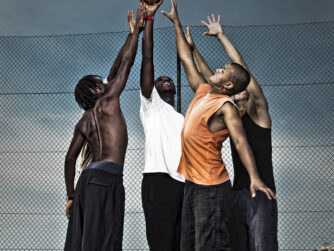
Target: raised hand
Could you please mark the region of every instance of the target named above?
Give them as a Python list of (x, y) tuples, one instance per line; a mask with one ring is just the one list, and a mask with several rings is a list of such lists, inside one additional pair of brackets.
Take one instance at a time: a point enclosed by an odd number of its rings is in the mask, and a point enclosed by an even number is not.
[(204, 32), (203, 35), (217, 36), (219, 33), (223, 33), (222, 28), (220, 22), (221, 17), (219, 14), (216, 21), (214, 14), (212, 14), (210, 19), (210, 16), (207, 16), (208, 21), (209, 23), (206, 22), (202, 20), (201, 23), (205, 25), (209, 30), (208, 32)]
[(157, 10), (163, 2), (163, 0), (160, 0), (160, 1), (152, 5), (150, 5), (146, 3), (144, 3), (144, 6), (146, 13), (147, 16), (154, 16)]
[(143, 1), (142, 0), (137, 10), (137, 15), (135, 25), (135, 29), (137, 28), (139, 32), (140, 33), (144, 28), (144, 22), (145, 10)]
[(136, 22), (135, 18), (134, 17), (134, 12), (132, 9), (131, 12), (128, 10), (128, 22), (131, 35), (132, 34), (133, 34)]
[(196, 47), (195, 46), (192, 36), (190, 32), (190, 29), (188, 25), (187, 27), (187, 31), (188, 32), (184, 33), (187, 41), (192, 50)]
[(171, 11), (172, 12), (168, 13), (165, 11), (161, 11), (161, 13), (170, 19), (173, 23), (177, 21), (179, 19), (178, 16), (177, 10), (177, 6), (175, 2), (175, 0), (171, 0), (171, 4), (172, 6)]
[(255, 197), (256, 195), (256, 190), (257, 190), (261, 191), (265, 193), (269, 200), (273, 199), (277, 199), (277, 197), (274, 192), (270, 189), (259, 179), (258, 179), (251, 180), (251, 182), (250, 189), (252, 197)]

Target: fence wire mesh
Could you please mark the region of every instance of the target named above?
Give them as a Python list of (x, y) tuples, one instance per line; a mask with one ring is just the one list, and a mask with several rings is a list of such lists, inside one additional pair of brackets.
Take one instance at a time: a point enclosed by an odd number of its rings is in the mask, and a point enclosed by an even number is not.
[[(1, 75), (0, 106), (1, 125), (0, 145), (1, 167), (0, 250), (63, 250), (67, 224), (65, 212), (66, 201), (63, 169), (63, 162), (75, 125), (82, 113), (75, 102), (73, 93), (76, 82), (84, 75), (91, 74), (106, 76), (128, 32), (56, 36), (0, 37), (0, 63)], [(253, 74), (261, 85), (268, 100), (273, 123), (273, 162), (278, 195), (279, 219), (279, 250), (312, 250), (320, 247), (324, 242), (334, 243), (334, 211), (333, 207), (334, 181), (333, 157), (334, 153), (333, 115), (334, 101), (334, 22), (304, 24), (236, 27), (224, 27), (224, 31), (241, 53)], [(144, 136), (139, 117), (139, 83), (141, 56), (141, 41), (137, 57), (124, 92), (121, 97), (121, 105), (128, 125), (129, 141), (125, 164), (124, 182), (126, 190), (126, 207), (123, 250), (148, 250), (145, 232), (145, 224), (141, 202), (141, 186), (144, 150)], [(154, 52), (155, 76), (168, 75), (176, 82), (177, 60), (173, 27), (154, 30)], [(224, 50), (214, 38), (200, 36), (205, 31), (205, 27), (190, 27), (196, 44), (213, 71), (229, 62)], [(181, 110), (184, 115), (193, 96), (183, 71), (181, 71)], [(223, 147), (223, 156), (232, 180), (234, 174), (228, 140)]]

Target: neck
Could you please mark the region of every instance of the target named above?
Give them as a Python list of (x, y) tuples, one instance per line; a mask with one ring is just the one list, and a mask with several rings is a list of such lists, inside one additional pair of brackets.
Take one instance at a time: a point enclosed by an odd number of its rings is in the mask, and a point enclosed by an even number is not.
[(164, 92), (160, 93), (159, 94), (162, 100), (163, 100), (167, 103), (174, 107), (174, 96), (173, 92), (169, 91), (168, 92)]
[(221, 94), (231, 96), (231, 95), (226, 89), (222, 89), (210, 84), (210, 93), (215, 94)]

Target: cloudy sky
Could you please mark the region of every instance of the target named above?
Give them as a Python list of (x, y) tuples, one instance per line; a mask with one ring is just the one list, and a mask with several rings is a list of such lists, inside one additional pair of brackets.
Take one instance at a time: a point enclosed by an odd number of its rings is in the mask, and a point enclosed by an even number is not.
[[(200, 20), (210, 13), (222, 13), (224, 25), (242, 27), (226, 27), (225, 31), (240, 51), (257, 79), (264, 86), (264, 91), (270, 103), (270, 111), (273, 118), (273, 158), (279, 195), (279, 207), (280, 211), (279, 234), (281, 248), (304, 248), (309, 251), (326, 241), (333, 242), (334, 232), (325, 228), (334, 224), (332, 211), (333, 200), (329, 187), (332, 187), (334, 174), (331, 165), (334, 156), (332, 127), (334, 120), (332, 113), (334, 90), (333, 86), (334, 74), (334, 23), (322, 24), (282, 26), (247, 26), (255, 25), (308, 23), (334, 20), (334, 1), (330, 0), (229, 0), (178, 0), (179, 12), (183, 25), (200, 25)], [(1, 93), (9, 94), (0, 96), (0, 136), (1, 178), (1, 197), (5, 200), (0, 205), (0, 223), (10, 227), (0, 230), (0, 249), (41, 249), (62, 248), (67, 222), (63, 213), (64, 201), (63, 161), (75, 123), (82, 116), (71, 93), (77, 80), (84, 74), (95, 73), (105, 76), (127, 32), (92, 35), (40, 37), (0, 37), (0, 78)], [(0, 0), (0, 32), (1, 36), (76, 34), (127, 30), (126, 11), (139, 5), (137, 0), (118, 1), (106, 0)], [(127, 216), (125, 220), (125, 246), (129, 248), (147, 248), (143, 217), (141, 210), (140, 188), (144, 137), (139, 119), (139, 90), (126, 90), (122, 97), (123, 111), (127, 120), (129, 135), (129, 143), (124, 177), (127, 191)], [(176, 78), (174, 29), (155, 30), (155, 75), (166, 74)], [(228, 62), (225, 53), (213, 38), (199, 36), (205, 27), (192, 28), (195, 41), (211, 67), (216, 68)], [(126, 88), (134, 89), (139, 87), (138, 80), (141, 56), (139, 51)], [(183, 114), (193, 94), (188, 87), (182, 87)], [(159, 13), (156, 17), (155, 27), (171, 27), (170, 21)], [(228, 141), (223, 154), (227, 166), (232, 170)], [(170, 2), (166, 0), (161, 9), (170, 11)], [(187, 86), (186, 78), (182, 72), (182, 85)]]
[[(128, 9), (136, 8), (138, 4), (139, 0), (21, 0), (0, 0), (0, 35), (43, 35), (77, 33), (85, 33), (115, 31), (122, 31), (127, 29), (126, 13)], [(334, 20), (334, 1), (330, 0), (231, 0), (177, 0), (180, 17), (184, 25), (200, 25), (200, 20), (211, 13), (222, 13), (223, 17), (224, 25), (252, 25), (273, 24), (296, 23)], [(161, 15), (157, 15), (155, 27), (163, 27), (170, 26), (169, 20)], [(165, 0), (161, 9), (170, 10), (170, 0)]]

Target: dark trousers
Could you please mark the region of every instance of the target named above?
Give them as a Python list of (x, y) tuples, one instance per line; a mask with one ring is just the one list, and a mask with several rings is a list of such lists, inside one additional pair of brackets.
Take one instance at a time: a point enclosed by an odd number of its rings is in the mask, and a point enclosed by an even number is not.
[(124, 211), (125, 193), (122, 179), (122, 175), (109, 173), (105, 171), (97, 169), (85, 169), (80, 176), (75, 192), (75, 195), (71, 210), (70, 215), (65, 246), (64, 250), (87, 251), (97, 250), (102, 251), (109, 250), (122, 250), (122, 243), (124, 219)]
[(256, 197), (252, 198), (249, 188), (246, 188), (232, 191), (231, 208), (230, 230), (231, 236), (231, 243), (232, 251), (278, 251), (277, 230), (277, 222), (278, 218), (277, 211), (277, 200), (269, 200), (263, 192), (259, 191), (256, 192)]
[(148, 173), (144, 175), (142, 183), (142, 201), (146, 224), (146, 233), (150, 251), (175, 251), (180, 250), (181, 213), (182, 209), (183, 193), (184, 183), (175, 180), (165, 173)]
[(230, 251), (230, 238), (228, 228), (228, 222), (230, 215), (229, 207), (230, 208), (229, 202), (231, 190), (231, 183), (228, 181), (218, 185), (207, 186), (195, 184), (186, 180), (184, 192), (184, 198), (182, 216), (181, 245), (181, 251)]

